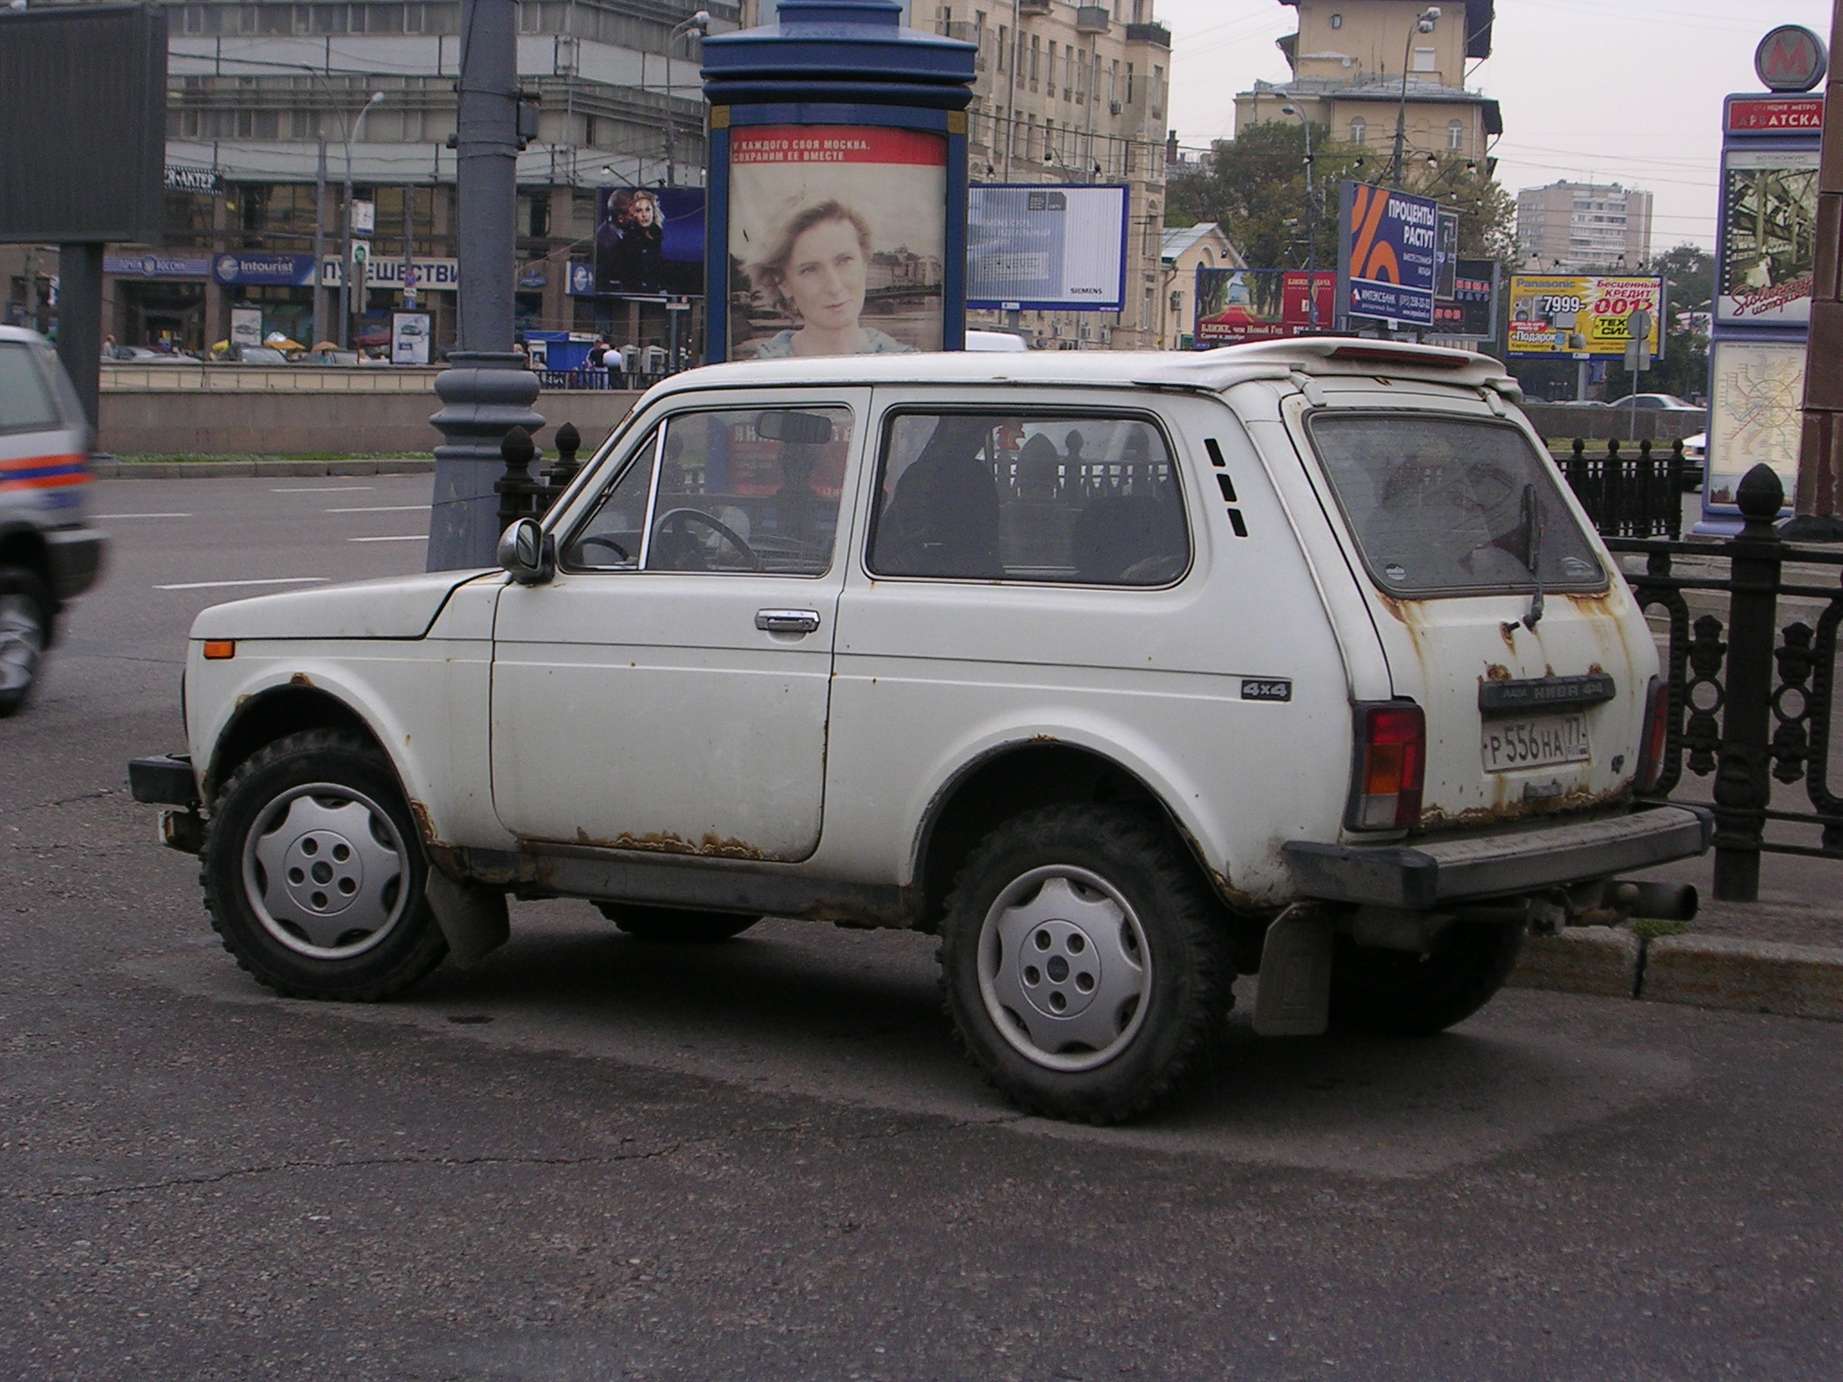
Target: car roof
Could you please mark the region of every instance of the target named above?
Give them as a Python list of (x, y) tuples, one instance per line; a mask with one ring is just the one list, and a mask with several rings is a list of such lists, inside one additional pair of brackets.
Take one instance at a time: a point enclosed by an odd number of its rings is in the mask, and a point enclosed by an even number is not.
[(1475, 353), (1421, 345), (1354, 338), (1318, 337), (1253, 343), (1197, 352), (1062, 351), (897, 353), (830, 357), (804, 357), (714, 365), (682, 372), (656, 387), (662, 392), (786, 385), (1021, 384), (1109, 387), (1151, 386), (1218, 392), (1251, 379), (1284, 379), (1290, 374), (1407, 377), (1474, 387), (1491, 387), (1514, 397), (1521, 394), (1500, 361)]
[(27, 342), (43, 342), (45, 338), (35, 331), (27, 328), (8, 325), (0, 325), (0, 341)]

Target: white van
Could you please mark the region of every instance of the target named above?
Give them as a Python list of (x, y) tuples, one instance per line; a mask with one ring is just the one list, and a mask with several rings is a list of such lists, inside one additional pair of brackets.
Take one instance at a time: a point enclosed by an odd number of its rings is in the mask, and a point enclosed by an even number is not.
[(284, 993), (370, 1001), (412, 985), (448, 955), (475, 961), (507, 935), (507, 898), (584, 897), (632, 936), (659, 942), (722, 941), (769, 914), (938, 932), (951, 1020), (971, 1057), (1013, 1101), (1052, 1116), (1111, 1121), (1148, 1109), (1178, 1085), (1219, 1028), (1237, 975), (1260, 973), (1255, 1030), (1294, 1035), (1342, 1025), (1429, 1034), (1476, 1012), (1507, 978), (1526, 932), (1631, 911), (1684, 915), (1694, 895), (1618, 884), (1618, 874), (1705, 850), (1708, 814), (1644, 801), (1661, 768), (1669, 704), (1646, 621), (1493, 360), (1449, 350), (1322, 337), (1188, 354), (1034, 352), (1000, 363), (953, 353), (758, 362), (687, 371), (651, 389), (547, 514), (507, 529), (498, 566), (276, 595), (207, 609), (194, 623), (186, 671), (188, 755), (137, 760), (130, 772), (139, 799), (164, 803), (167, 841), (202, 854), (206, 904), (225, 945), (258, 980)]
[(99, 575), (106, 538), (86, 525), (90, 431), (80, 403), (51, 347), (37, 332), (0, 325), (0, 718), (18, 712), (31, 692), (44, 652), (54, 643), (62, 604), (90, 587)]

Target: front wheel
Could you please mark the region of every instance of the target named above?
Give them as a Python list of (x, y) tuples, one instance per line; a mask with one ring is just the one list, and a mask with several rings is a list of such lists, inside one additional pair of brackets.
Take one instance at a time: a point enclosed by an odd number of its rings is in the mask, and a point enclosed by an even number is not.
[(1117, 1122), (1150, 1109), (1183, 1085), (1229, 1004), (1233, 972), (1224, 917), (1189, 858), (1153, 813), (1103, 805), (1075, 804), (1037, 809), (1005, 822), (976, 846), (961, 871), (943, 917), (941, 957), (947, 1012), (968, 1055), (1009, 1099), (1034, 1113), (1096, 1123)]
[(423, 894), (428, 870), (418, 835), (387, 759), (370, 743), (350, 733), (316, 729), (289, 735), (257, 751), (227, 780), (207, 833), (201, 878), (211, 919), (225, 946), (257, 980), (285, 995), (370, 1002), (399, 992), (426, 976), (447, 954), (446, 942)]
[(44, 585), (32, 572), (22, 567), (0, 567), (0, 718), (11, 716), (23, 706), (33, 687), (48, 640), (51, 601)]
[(1332, 967), (1329, 1014), (1332, 1026), (1394, 1036), (1432, 1036), (1480, 1011), (1508, 980), (1520, 953), (1525, 932), (1522, 924), (1458, 922), (1448, 927), (1424, 954), (1356, 946), (1345, 937), (1338, 937)]

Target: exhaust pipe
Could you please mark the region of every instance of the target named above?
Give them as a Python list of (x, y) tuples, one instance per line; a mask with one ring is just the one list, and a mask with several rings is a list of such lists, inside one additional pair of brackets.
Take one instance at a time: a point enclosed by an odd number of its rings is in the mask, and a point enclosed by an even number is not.
[(1699, 909), (1699, 893), (1694, 885), (1622, 880), (1608, 884), (1605, 896), (1607, 904), (1623, 915), (1647, 919), (1688, 922), (1695, 918)]

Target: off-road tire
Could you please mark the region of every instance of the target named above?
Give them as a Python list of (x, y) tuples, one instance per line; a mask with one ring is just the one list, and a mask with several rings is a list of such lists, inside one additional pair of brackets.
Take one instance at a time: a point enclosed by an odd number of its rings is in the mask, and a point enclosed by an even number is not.
[(1521, 923), (1459, 923), (1448, 926), (1425, 955), (1357, 946), (1346, 937), (1337, 937), (1332, 969), (1329, 1013), (1332, 1027), (1389, 1036), (1426, 1037), (1443, 1031), (1481, 1010), (1508, 980), (1521, 950), (1525, 929)]
[[(206, 833), (200, 878), (213, 927), (232, 956), (263, 985), (290, 997), (361, 1002), (377, 1001), (402, 992), (429, 974), (448, 954), (446, 941), (424, 895), (428, 867), (419, 835), (387, 758), (372, 744), (351, 732), (319, 729), (290, 734), (263, 747), (241, 764), (224, 785)], [(364, 953), (341, 959), (315, 959), (295, 953), (271, 935), (253, 909), (243, 882), (243, 857), (246, 833), (256, 825), (265, 807), (289, 789), (323, 781), (361, 790), (388, 815), (407, 851), (401, 888), (408, 891), (409, 903), (381, 941)]]
[[(1108, 1125), (1143, 1114), (1176, 1093), (1195, 1072), (1231, 1004), (1234, 969), (1227, 916), (1165, 821), (1153, 811), (1095, 804), (1065, 804), (1034, 809), (1002, 823), (973, 848), (959, 871), (942, 916), (940, 957), (945, 1010), (964, 1053), (1009, 1100), (1027, 1111), (1061, 1119)], [(987, 916), (1019, 879), (1044, 868), (1068, 868), (1096, 876), (1132, 907), (1149, 961), (1143, 1015), (1124, 1046), (1095, 1068), (1074, 1072), (1048, 1068), (1012, 1045), (993, 1016), (980, 989), (981, 944)]]
[(624, 933), (640, 941), (652, 944), (710, 945), (730, 940), (754, 926), (762, 918), (754, 916), (598, 901), (597, 908)]
[(11, 660), (24, 675), (23, 684), (14, 687), (0, 686), (0, 718), (10, 717), (25, 705), (35, 685), (51, 635), (53, 606), (48, 590), (40, 578), (29, 569), (19, 566), (0, 566), (0, 598), (21, 597), (24, 605), (36, 613), (36, 634), (29, 640), (16, 639), (0, 628), (0, 656)]

